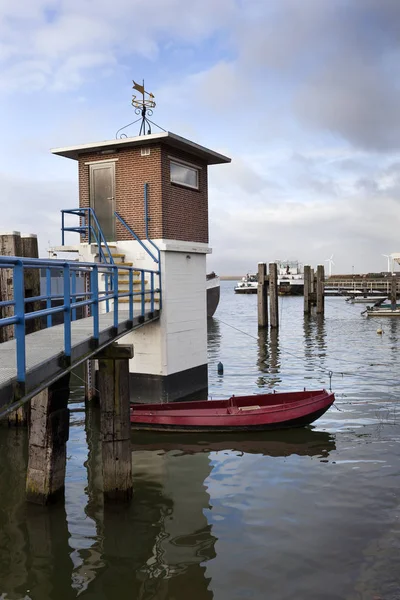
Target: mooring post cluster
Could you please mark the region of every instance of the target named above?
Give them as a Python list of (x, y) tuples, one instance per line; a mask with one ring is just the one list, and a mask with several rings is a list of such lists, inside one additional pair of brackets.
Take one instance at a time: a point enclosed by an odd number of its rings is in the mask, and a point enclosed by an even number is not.
[[(258, 265), (258, 324), (259, 328), (264, 328), (270, 326), (271, 329), (279, 329), (279, 322), (278, 298), (279, 294), (278, 268), (276, 263), (269, 263), (269, 272), (267, 276), (266, 263), (260, 262)], [(324, 265), (317, 265), (316, 276), (314, 269), (307, 265), (304, 268), (304, 314), (311, 314), (312, 307), (316, 307), (316, 313), (323, 315), (325, 310), (325, 280)], [(268, 309), (268, 294), (269, 296), (269, 312)]]
[(317, 265), (317, 274), (315, 277), (315, 271), (308, 265), (304, 265), (304, 313), (310, 315), (312, 307), (316, 307), (316, 314), (324, 314), (325, 308), (325, 280), (324, 265)]

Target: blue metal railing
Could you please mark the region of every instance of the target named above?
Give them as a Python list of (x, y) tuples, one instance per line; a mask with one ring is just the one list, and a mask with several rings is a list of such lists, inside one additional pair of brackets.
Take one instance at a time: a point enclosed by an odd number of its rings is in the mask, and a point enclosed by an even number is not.
[[(104, 312), (108, 312), (109, 303), (113, 300), (113, 327), (118, 328), (118, 301), (124, 298), (129, 298), (129, 320), (133, 322), (134, 316), (145, 318), (145, 303), (150, 294), (150, 312), (154, 312), (154, 294), (161, 290), (154, 288), (154, 276), (158, 272), (147, 269), (143, 269), (122, 265), (55, 260), (34, 259), (0, 256), (0, 269), (11, 270), (13, 281), (13, 299), (0, 302), (0, 327), (13, 326), (16, 343), (17, 382), (21, 384), (25, 384), (26, 368), (25, 324), (28, 320), (46, 317), (47, 327), (53, 326), (53, 314), (62, 313), (64, 317), (64, 355), (70, 360), (72, 347), (71, 324), (77, 318), (76, 309), (87, 306), (93, 318), (93, 329), (92, 338), (96, 345), (99, 341), (99, 319), (101, 302), (105, 307)], [(46, 274), (46, 293), (40, 296), (25, 298), (24, 287), (24, 275), (27, 268), (44, 270)], [(51, 294), (51, 277), (52, 271), (61, 272), (63, 280), (63, 294)], [(76, 292), (76, 280), (78, 276), (90, 277), (91, 287), (90, 291)], [(121, 270), (129, 273), (128, 282), (128, 291), (118, 292), (118, 275)], [(26, 304), (40, 302), (46, 307), (26, 313)], [(109, 278), (112, 282), (111, 289), (99, 289), (99, 281), (103, 279), (105, 284)], [(140, 296), (140, 311), (136, 316), (134, 309), (134, 296)], [(134, 276), (137, 271), (140, 275), (140, 290), (134, 290)], [(150, 274), (150, 288), (145, 288), (145, 273)], [(1, 317), (4, 309), (14, 313), (9, 316)], [(53, 305), (55, 301), (62, 301), (58, 307)]]
[[(89, 244), (96, 243), (99, 250), (100, 262), (104, 263), (115, 264), (109, 247), (99, 223), (94, 210), (88, 206), (84, 208), (72, 209), (67, 209), (61, 210), (62, 218), (62, 224), (61, 228), (62, 236), (62, 245), (65, 246), (65, 232), (75, 232), (86, 237)], [(77, 215), (80, 219), (80, 225), (71, 227), (65, 225), (65, 214)]]

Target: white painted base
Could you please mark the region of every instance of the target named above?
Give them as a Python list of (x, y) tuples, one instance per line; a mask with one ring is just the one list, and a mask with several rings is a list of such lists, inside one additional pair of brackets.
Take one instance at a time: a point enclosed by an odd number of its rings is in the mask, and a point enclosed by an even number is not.
[[(121, 344), (134, 344), (134, 357), (130, 362), (130, 372), (153, 375), (165, 376), (203, 365), (207, 363), (207, 319), (206, 296), (206, 256), (211, 250), (207, 244), (202, 244), (172, 240), (153, 240), (160, 249), (162, 288), (162, 307), (160, 321), (145, 326), (121, 339)], [(118, 241), (112, 250), (125, 255), (125, 262), (132, 262), (135, 268), (158, 270), (158, 266), (140, 245), (137, 241)], [(81, 261), (93, 262), (97, 251), (95, 245), (80, 244), (79, 257)], [(104, 289), (104, 283), (100, 277), (98, 289)], [(140, 310), (140, 304), (135, 304), (134, 308), (136, 315)], [(147, 243), (148, 246), (155, 255), (157, 250)], [(155, 286), (160, 285), (155, 277)]]

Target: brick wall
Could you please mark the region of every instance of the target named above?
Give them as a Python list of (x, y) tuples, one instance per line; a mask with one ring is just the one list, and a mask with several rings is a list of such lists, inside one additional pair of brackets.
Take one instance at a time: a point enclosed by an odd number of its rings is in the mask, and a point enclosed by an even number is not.
[[(162, 182), (163, 204), (163, 226), (164, 238), (169, 239), (207, 243), (209, 239), (208, 232), (208, 195), (207, 164), (196, 157), (163, 145), (162, 150)], [(170, 183), (170, 157), (182, 160), (199, 166), (199, 191)]]
[[(159, 144), (149, 145), (151, 152), (149, 156), (141, 156), (141, 148), (122, 148), (116, 152), (108, 154), (87, 153), (79, 156), (79, 194), (81, 207), (89, 206), (89, 165), (84, 163), (112, 159), (118, 159), (115, 163), (115, 194), (117, 211), (140, 238), (145, 238), (144, 205), (144, 182), (149, 184), (148, 197), (149, 235), (151, 239), (161, 238), (197, 242), (208, 242), (207, 164), (195, 157)], [(188, 161), (192, 164), (199, 164), (199, 190), (193, 190), (170, 183), (169, 156)], [(117, 221), (117, 240), (132, 240), (129, 232)]]

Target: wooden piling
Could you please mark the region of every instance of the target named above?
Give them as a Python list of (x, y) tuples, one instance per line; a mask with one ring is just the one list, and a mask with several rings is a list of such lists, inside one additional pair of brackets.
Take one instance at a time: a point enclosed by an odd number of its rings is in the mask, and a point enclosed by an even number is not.
[(258, 286), (257, 290), (258, 300), (258, 327), (268, 327), (268, 302), (266, 274), (266, 263), (258, 263)]
[(103, 484), (104, 501), (130, 501), (133, 492), (130, 435), (130, 405), (129, 382), (129, 359), (133, 357), (133, 346), (113, 344), (103, 350), (97, 356), (99, 363), (99, 378), (100, 408), (101, 414), (100, 421), (102, 446)]
[[(0, 255), (5, 256), (21, 256), (22, 252), (22, 245), (20, 232), (14, 230), (13, 232), (0, 234)], [(0, 301), (12, 301), (13, 299), (14, 291), (12, 269), (0, 269)], [(14, 337), (14, 326), (12, 325), (0, 327), (0, 343), (8, 341)], [(6, 307), (0, 308), (0, 318), (12, 317), (14, 313), (14, 309), (11, 305)]]
[[(0, 255), (7, 256), (15, 256), (19, 257), (23, 255), (23, 242), (20, 232), (14, 230), (13, 232), (0, 234)], [(12, 301), (14, 298), (14, 292), (13, 269), (0, 269), (0, 301)], [(14, 426), (27, 425), (29, 418), (29, 403), (22, 406), (8, 416), (8, 424)], [(8, 341), (14, 338), (14, 325), (0, 327), (0, 343)], [(14, 306), (8, 306), (0, 309), (0, 318), (5, 317), (9, 317), (14, 315)]]
[(325, 303), (324, 300), (324, 279), (325, 281), (324, 272), (324, 265), (317, 265), (317, 288), (316, 292), (317, 298), (317, 314), (324, 314)]
[(278, 294), (278, 278), (277, 263), (269, 263), (269, 286), (270, 308), (270, 328), (278, 328), (279, 326)]
[[(40, 269), (24, 269), (24, 278), (25, 298), (40, 297)], [(29, 258), (38, 258), (38, 242), (36, 234), (21, 234), (22, 255), (21, 256)], [(28, 334), (40, 330), (41, 326), (40, 319), (31, 319), (26, 322), (26, 333)], [(40, 301), (25, 304), (26, 306), (26, 312), (33, 312), (41, 309)]]
[(391, 309), (394, 310), (396, 309), (397, 301), (397, 280), (396, 276), (392, 276), (391, 279), (390, 297), (391, 305)]
[(34, 397), (31, 401), (31, 408), (29, 438), (29, 455), (26, 488), (26, 497), (29, 502), (44, 505), (55, 502), (64, 496), (66, 457), (66, 445), (69, 434), (69, 411), (67, 407), (69, 395), (69, 372), (51, 386)]
[(305, 265), (304, 268), (304, 314), (310, 314), (311, 312), (311, 268), (309, 265)]
[[(21, 235), (20, 232), (15, 231), (8, 233), (0, 234), (0, 255), (21, 257), (38, 258), (38, 244), (36, 234)], [(40, 296), (40, 273), (38, 269), (25, 269), (24, 278), (25, 298)], [(0, 269), (0, 300), (13, 300), (14, 291), (12, 269)], [(9, 425), (28, 425), (29, 417), (30, 404), (26, 403), (18, 409), (9, 415), (8, 420)], [(0, 343), (14, 338), (14, 326), (9, 326), (0, 328)], [(40, 330), (40, 318), (26, 321), (26, 333), (28, 334)], [(40, 302), (26, 303), (26, 312), (32, 312), (41, 309)], [(12, 316), (14, 313), (14, 307), (4, 307), (0, 312), (0, 317)]]
[(317, 289), (315, 271), (312, 267), (310, 270), (310, 277), (311, 281), (310, 285), (311, 293), (311, 307), (315, 307), (316, 305), (316, 287)]

